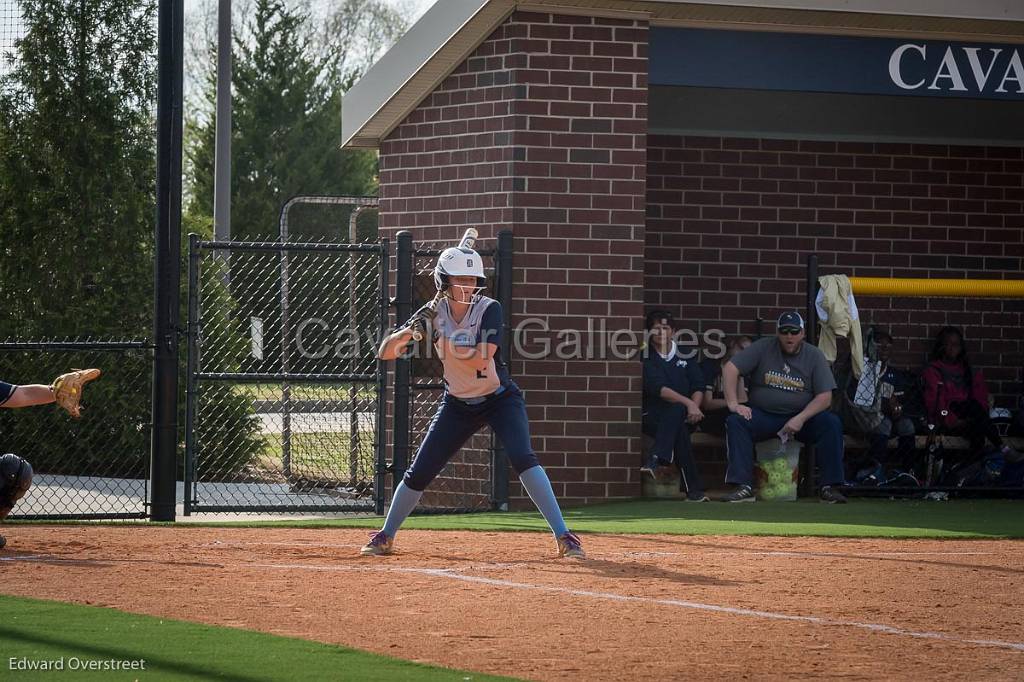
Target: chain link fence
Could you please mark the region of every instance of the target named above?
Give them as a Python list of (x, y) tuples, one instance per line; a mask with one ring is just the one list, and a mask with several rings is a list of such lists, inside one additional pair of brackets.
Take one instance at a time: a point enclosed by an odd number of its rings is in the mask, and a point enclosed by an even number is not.
[(21, 8), (18, 3), (11, 0), (4, 0), (0, 5), (0, 78), (12, 68), (16, 62), (16, 57), (15, 42), (22, 37), (24, 31)]
[(48, 384), (58, 375), (75, 368), (101, 368), (101, 377), (85, 386), (81, 420), (75, 420), (55, 405), (0, 410), (0, 429), (3, 451), (16, 453), (31, 462), (35, 472), (33, 484), (26, 496), (16, 505), (9, 518), (144, 518), (147, 514), (147, 485), (149, 473), (151, 376), (152, 347), (143, 341), (50, 341), (36, 342), (14, 341), (0, 342), (0, 379), (17, 385)]
[(370, 244), (200, 242), (195, 236), (190, 242), (189, 351), (186, 427), (186, 515), (194, 511), (365, 511), (373, 509), (381, 424), (377, 417), (383, 394), (383, 375), (375, 355), (386, 303), (386, 243)]

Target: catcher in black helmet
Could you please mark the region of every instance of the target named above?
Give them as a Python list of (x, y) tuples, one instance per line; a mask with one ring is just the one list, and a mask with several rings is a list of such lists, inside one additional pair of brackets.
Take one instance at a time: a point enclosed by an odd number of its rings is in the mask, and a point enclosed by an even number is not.
[[(5, 519), (19, 499), (24, 496), (31, 485), (33, 473), (32, 467), (25, 459), (13, 454), (5, 454), (0, 457), (0, 520)], [(0, 550), (6, 545), (6, 538), (0, 534)]]
[[(15, 385), (0, 381), (0, 407), (11, 408), (19, 408), (56, 403), (75, 418), (80, 417), (80, 402), (84, 384), (98, 377), (101, 373), (99, 369), (74, 370), (61, 375), (49, 386), (37, 384), (27, 385)], [(23, 458), (10, 453), (0, 456), (0, 520), (5, 519), (14, 507), (15, 503), (25, 495), (32, 483), (33, 471), (31, 465)], [(6, 539), (0, 534), (0, 549), (6, 545)]]

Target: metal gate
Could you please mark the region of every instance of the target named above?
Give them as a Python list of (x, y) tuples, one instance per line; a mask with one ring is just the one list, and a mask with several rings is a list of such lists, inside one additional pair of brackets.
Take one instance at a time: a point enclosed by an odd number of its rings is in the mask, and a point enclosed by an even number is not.
[(352, 244), (324, 243), (263, 243), (202, 241), (192, 234), (189, 246), (188, 357), (186, 407), (186, 440), (184, 513), (221, 511), (274, 512), (382, 511), (383, 505), (383, 416), (387, 373), (375, 353), (388, 317), (388, 242)]

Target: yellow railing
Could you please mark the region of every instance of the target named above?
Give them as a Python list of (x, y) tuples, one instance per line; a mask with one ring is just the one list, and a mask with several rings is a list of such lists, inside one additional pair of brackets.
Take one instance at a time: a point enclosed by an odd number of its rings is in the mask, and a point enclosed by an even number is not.
[(974, 297), (1024, 298), (1024, 280), (935, 279), (915, 279), (856, 277), (849, 277), (854, 295), (885, 296), (923, 296)]

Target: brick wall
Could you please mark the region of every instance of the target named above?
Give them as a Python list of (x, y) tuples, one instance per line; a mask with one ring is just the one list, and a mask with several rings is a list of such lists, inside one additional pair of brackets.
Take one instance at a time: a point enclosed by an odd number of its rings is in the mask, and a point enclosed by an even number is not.
[[(648, 192), (645, 278), (645, 304), (666, 306), (699, 331), (717, 327), (728, 333), (753, 333), (755, 317), (765, 318), (765, 333), (774, 332), (774, 320), (781, 308), (805, 309), (805, 256), (818, 253), (821, 274), (842, 273), (850, 276), (1020, 279), (1024, 257), (1024, 159), (1021, 148), (650, 136), (648, 154)], [(1005, 405), (1018, 390), (1018, 375), (1024, 365), (1024, 300), (860, 297), (861, 320), (888, 329), (897, 338), (897, 362), (915, 370), (923, 363), (933, 334), (945, 323), (964, 327), (972, 363), (984, 369), (990, 386)]]
[[(523, 336), (527, 352), (539, 352), (546, 341), (554, 348), (567, 338), (556, 333), (573, 329), (590, 342), (593, 357), (525, 359), (513, 356), (512, 373), (526, 393), (534, 445), (560, 496), (567, 504), (638, 495), (640, 372), (636, 360), (608, 360), (600, 351), (609, 336), (589, 329), (641, 328), (646, 151), (646, 24), (632, 21), (515, 12), (381, 144), (381, 233), (410, 229), (418, 240), (456, 240), (468, 225), (479, 228), (482, 240), (511, 228), (516, 238), (513, 327), (532, 317), (550, 331)], [(515, 477), (512, 493), (524, 504)]]

